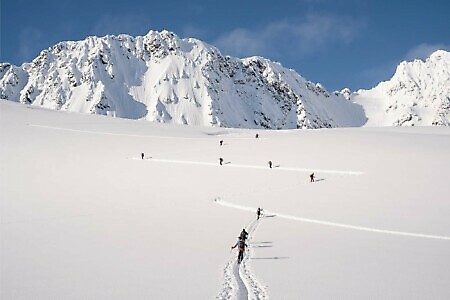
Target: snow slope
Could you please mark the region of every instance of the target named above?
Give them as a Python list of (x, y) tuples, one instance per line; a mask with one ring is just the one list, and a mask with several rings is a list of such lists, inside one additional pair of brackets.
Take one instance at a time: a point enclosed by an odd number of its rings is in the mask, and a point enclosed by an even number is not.
[(409, 62), (404, 61), (398, 66), (394, 75), (390, 80), (381, 83), (371, 90), (361, 90), (351, 95), (351, 100), (363, 106), (368, 120), (366, 126), (411, 126), (450, 125), (450, 52), (440, 50), (433, 53), (429, 58), (424, 61), (420, 60)]
[[(0, 299), (7, 299), (368, 299), (450, 299), (450, 251), (450, 188), (448, 184), (450, 133), (449, 127), (370, 128), (270, 131), (170, 125), (48, 110), (7, 101), (0, 101)], [(229, 250), (243, 226), (250, 232), (249, 248), (241, 267), (235, 265), (236, 253)], [(264, 207), (265, 215), (259, 222), (254, 221), (257, 206)], [(315, 171), (317, 181), (310, 184), (308, 174)], [(224, 157), (224, 166), (219, 166), (218, 157)], [(274, 169), (267, 167), (268, 160), (273, 160)], [(140, 159), (141, 152), (145, 152), (145, 160)]]
[(328, 93), (324, 87), (306, 80), (294, 71), (261, 57), (241, 59), (224, 56), (214, 47), (196, 39), (181, 39), (173, 33), (150, 31), (147, 35), (135, 37), (126, 35), (97, 37), (90, 37), (81, 41), (62, 42), (44, 51), (30, 63), (17, 67), (6, 63), (0, 64), (0, 98), (58, 110), (107, 115), (167, 123), (225, 127), (284, 129), (292, 128), (314, 128), (348, 126), (361, 126), (366, 120), (362, 107), (349, 101), (339, 93)]

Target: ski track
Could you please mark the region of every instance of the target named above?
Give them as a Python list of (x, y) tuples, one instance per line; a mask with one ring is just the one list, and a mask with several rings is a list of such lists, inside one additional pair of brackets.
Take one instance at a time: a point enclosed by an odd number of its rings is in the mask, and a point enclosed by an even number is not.
[[(388, 230), (366, 227), (347, 224), (326, 221), (293, 216), (275, 212), (273, 211), (269, 211), (265, 209), (265, 213), (281, 218), (297, 221), (317, 224), (348, 229), (378, 233), (394, 235), (422, 238), (444, 240), (450, 240), (450, 236), (431, 235), (419, 233), (408, 232)], [(256, 208), (244, 206), (224, 201), (219, 198), (214, 199), (215, 203), (223, 206), (241, 210), (255, 212)]]
[[(204, 136), (200, 137), (190, 137), (168, 136), (141, 135), (136, 134), (116, 133), (97, 131), (78, 129), (67, 128), (47, 125), (33, 124), (28, 124), (28, 126), (33, 127), (48, 129), (67, 131), (72, 132), (94, 134), (103, 135), (132, 137), (147, 138), (171, 139), (182, 139), (186, 140), (199, 139), (204, 139)], [(218, 134), (210, 133), (202, 133), (209, 137), (220, 137), (227, 136), (227, 140), (255, 140), (255, 137), (250, 137), (228, 136), (233, 133), (222, 133)], [(257, 138), (263, 140), (269, 138)]]
[(236, 299), (241, 300), (245, 300), (249, 298), (248, 295), (248, 291), (244, 281), (242, 279), (240, 275), (240, 267), (235, 261), (232, 266), (234, 279), (237, 283), (237, 288)]
[[(198, 139), (204, 139), (204, 137), (193, 138), (160, 136), (142, 135), (134, 134), (116, 133), (96, 131), (77, 129), (66, 128), (53, 126), (34, 124), (27, 124), (32, 127), (33, 127), (57, 130), (94, 134), (117, 136), (137, 137), (142, 138), (174, 139), (183, 139), (187, 140)], [(276, 168), (269, 169), (273, 172), (278, 171), (309, 172), (311, 171), (329, 174), (359, 175), (365, 174), (360, 171), (331, 170), (326, 170), (311, 168), (310, 169), (304, 168), (275, 167)], [(163, 159), (159, 159), (151, 158), (146, 161), (168, 163), (187, 164), (191, 164), (209, 166), (217, 166), (217, 163), (213, 163), (193, 161), (175, 160)], [(220, 167), (235, 168), (247, 168), (269, 170), (266, 166), (260, 166), (226, 163)], [(230, 139), (249, 139), (251, 138), (234, 137)], [(132, 158), (136, 160), (142, 160), (139, 158)]]
[[(114, 133), (93, 131), (67, 128), (53, 126), (34, 124), (27, 124), (32, 127), (33, 127), (74, 132), (83, 133), (104, 135), (115, 136), (124, 136), (131, 137), (148, 138), (171, 139), (184, 139), (188, 140), (197, 139), (204, 139), (204, 137), (193, 138), (179, 137), (155, 136), (144, 135), (130, 134)], [(274, 171), (283, 171), (306, 172), (311, 172), (312, 169), (316, 172), (332, 174), (359, 175), (365, 174), (360, 171), (331, 170), (326, 170), (311, 168), (300, 168), (280, 167), (276, 167), (269, 170)], [(171, 160), (165, 159), (152, 159), (147, 161), (168, 163), (189, 164), (215, 166), (219, 165), (216, 163), (199, 162), (191, 161)], [(228, 163), (221, 166), (221, 167), (242, 168), (247, 168), (262, 169), (267, 170), (269, 169), (265, 166), (246, 165)], [(251, 138), (234, 137), (230, 139), (249, 139)], [(142, 160), (139, 158), (133, 158), (137, 160)]]
[[(259, 220), (252, 220), (246, 227), (248, 234), (247, 244), (248, 246), (241, 264), (237, 264), (237, 256), (236, 252), (232, 254), (230, 259), (227, 263), (224, 270), (224, 282), (222, 290), (217, 299), (233, 299), (244, 300), (248, 299), (263, 300), (268, 299), (264, 286), (261, 285), (253, 274), (248, 263), (249, 258), (253, 256), (251, 241), (259, 223)], [(221, 201), (216, 199), (213, 201)]]
[[(307, 172), (311, 172), (312, 169), (300, 168), (296, 168), (278, 167), (270, 169), (266, 166), (245, 165), (241, 164), (224, 163), (223, 165), (219, 165), (219, 163), (215, 163), (194, 161), (171, 160), (167, 159), (159, 159), (153, 158), (146, 161), (149, 162), (171, 163), (182, 164), (190, 164), (212, 166), (218, 166), (226, 168), (249, 168), (258, 169), (269, 170), (273, 172), (280, 171), (284, 171)], [(334, 174), (357, 175), (361, 175), (365, 173), (358, 171), (331, 170), (326, 170), (314, 169), (315, 172)], [(132, 158), (135, 160), (141, 160), (141, 158)]]
[(27, 124), (32, 127), (33, 127), (49, 129), (66, 131), (73, 132), (81, 133), (96, 134), (100, 135), (119, 136), (131, 137), (148, 138), (169, 139), (181, 139), (186, 140), (199, 139), (203, 139), (206, 137), (199, 137), (197, 138), (193, 137), (189, 137), (167, 136), (163, 136), (143, 135), (133, 134), (119, 133), (115, 133), (96, 131), (77, 129), (66, 128), (53, 126), (44, 125), (32, 124)]

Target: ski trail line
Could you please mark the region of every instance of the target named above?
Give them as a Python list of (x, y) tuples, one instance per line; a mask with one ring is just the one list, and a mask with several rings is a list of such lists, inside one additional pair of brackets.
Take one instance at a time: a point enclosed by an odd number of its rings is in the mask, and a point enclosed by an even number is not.
[(241, 263), (241, 267), (239, 270), (239, 275), (242, 279), (246, 286), (248, 298), (246, 299), (252, 299), (261, 300), (268, 299), (264, 286), (258, 282), (258, 281), (251, 270), (248, 264), (248, 260), (253, 256), (252, 244), (251, 242), (261, 219), (255, 220), (248, 226), (248, 237), (247, 241), (248, 245), (244, 259)]
[[(227, 140), (254, 140), (254, 137), (244, 137), (228, 136), (229, 133), (215, 134), (208, 133), (204, 133), (206, 136), (194, 137), (167, 136), (155, 135), (141, 135), (137, 134), (117, 133), (88, 130), (68, 128), (47, 125), (33, 124), (28, 124), (28, 126), (33, 127), (48, 129), (59, 130), (73, 132), (83, 133), (104, 135), (119, 136), (133, 137), (146, 138), (173, 139), (180, 139), (185, 140), (200, 139), (220, 137), (226, 136)], [(263, 140), (269, 138), (257, 138)]]
[(239, 273), (239, 265), (236, 263), (234, 263), (233, 266), (233, 274), (235, 279), (237, 283), (237, 290), (236, 299), (241, 300), (247, 300), (248, 298), (248, 291), (246, 286)]
[(134, 134), (118, 133), (114, 133), (108, 132), (94, 131), (78, 129), (75, 129), (59, 127), (46, 125), (32, 124), (27, 124), (31, 127), (43, 128), (48, 129), (59, 130), (73, 132), (81, 133), (96, 134), (101, 135), (118, 136), (131, 137), (148, 138), (169, 139), (191, 140), (194, 139), (203, 139), (206, 137), (185, 137), (169, 136), (165, 136), (143, 135)]
[[(419, 233), (408, 232), (388, 230), (366, 227), (347, 224), (326, 221), (293, 216), (279, 213), (273, 211), (269, 211), (265, 209), (266, 214), (270, 214), (280, 218), (288, 219), (302, 222), (311, 223), (329, 226), (355, 230), (386, 234), (404, 236), (422, 238), (444, 240), (450, 240), (449, 236), (432, 235)], [(224, 201), (217, 198), (213, 201), (217, 204), (227, 207), (248, 211), (255, 212), (256, 208), (244, 206)]]
[[(267, 170), (272, 172), (283, 171), (307, 172), (311, 172), (313, 169), (301, 168), (296, 168), (278, 167), (270, 169), (268, 167), (264, 166), (249, 165), (237, 164), (226, 163), (221, 166), (217, 163), (193, 161), (172, 160), (166, 159), (157, 159), (153, 158), (146, 161), (147, 162), (155, 162), (168, 163), (187, 164), (191, 164), (211, 166), (217, 166), (225, 168), (245, 168), (262, 169)], [(365, 173), (358, 171), (332, 170), (324, 170), (314, 169), (315, 172), (335, 174), (356, 175), (361, 175)], [(135, 160), (142, 160), (139, 158), (135, 158)]]
[(255, 220), (251, 220), (245, 227), (248, 233), (248, 238), (246, 243), (250, 246), (246, 247), (244, 258), (241, 264), (237, 264), (235, 252), (232, 254), (224, 270), (224, 282), (222, 290), (217, 299), (239, 299), (264, 300), (269, 299), (265, 291), (265, 287), (258, 282), (250, 269), (247, 261), (252, 256), (253, 256), (251, 248), (251, 240), (257, 228), (259, 221)]

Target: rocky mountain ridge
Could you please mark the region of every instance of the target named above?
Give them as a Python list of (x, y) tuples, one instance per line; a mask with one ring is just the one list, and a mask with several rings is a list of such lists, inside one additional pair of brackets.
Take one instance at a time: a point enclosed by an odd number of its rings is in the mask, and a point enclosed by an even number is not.
[[(127, 35), (96, 37), (89, 37), (81, 41), (62, 42), (44, 51), (30, 63), (26, 63), (19, 67), (6, 63), (0, 63), (0, 98), (46, 108), (168, 123), (208, 126), (279, 129), (348, 127), (370, 125), (380, 126), (389, 125), (413, 125), (407, 122), (399, 122), (395, 124), (373, 123), (372, 111), (367, 109), (368, 95), (364, 90), (352, 94), (347, 88), (340, 92), (329, 93), (321, 84), (310, 82), (293, 70), (285, 68), (280, 64), (261, 57), (253, 57), (242, 59), (222, 55), (218, 49), (199, 40), (191, 38), (183, 39), (168, 31), (150, 31), (147, 35), (135, 37)], [(448, 106), (440, 104), (441, 121), (435, 121), (434, 125), (448, 125)], [(449, 95), (449, 82), (440, 80), (436, 83), (446, 85), (447, 89), (440, 92), (437, 102)], [(403, 80), (398, 82), (399, 91), (391, 87), (391, 94), (402, 93), (404, 87), (411, 89)], [(422, 93), (422, 98), (429, 96)]]
[(350, 100), (363, 106), (366, 112), (368, 119), (367, 126), (411, 126), (450, 125), (450, 53), (442, 50), (435, 52), (428, 58), (424, 61), (420, 60), (415, 60), (411, 62), (403, 62), (399, 64), (393, 77), (388, 81), (382, 82), (370, 90), (360, 90), (350, 96)]

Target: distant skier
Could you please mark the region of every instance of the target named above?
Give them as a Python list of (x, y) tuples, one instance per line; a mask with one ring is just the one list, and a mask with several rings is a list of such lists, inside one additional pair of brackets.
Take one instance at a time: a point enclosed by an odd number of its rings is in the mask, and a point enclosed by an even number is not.
[(244, 240), (244, 243), (246, 239), (247, 241), (248, 233), (245, 229), (245, 227), (240, 234), (239, 238)]
[(262, 210), (259, 206), (257, 209), (256, 216), (257, 214), (257, 219), (258, 221), (261, 215), (262, 211)]
[(257, 133), (256, 132), (255, 138), (258, 139), (259, 138), (259, 134)]
[(272, 161), (270, 161), (268, 162), (269, 168), (272, 168)]
[(223, 140), (220, 140), (219, 142), (221, 147), (223, 144)]
[(222, 165), (223, 165), (223, 158), (219, 158), (219, 164)]
[(238, 264), (240, 264), (242, 262), (244, 254), (245, 248), (247, 246), (245, 242), (242, 238), (239, 238), (239, 240), (235, 245), (230, 248), (233, 249), (237, 247), (238, 247), (239, 252), (238, 255)]
[(310, 173), (310, 182), (315, 182), (315, 176), (313, 172), (311, 175)]
[(144, 157), (144, 153), (141, 153), (141, 158), (143, 161)]

